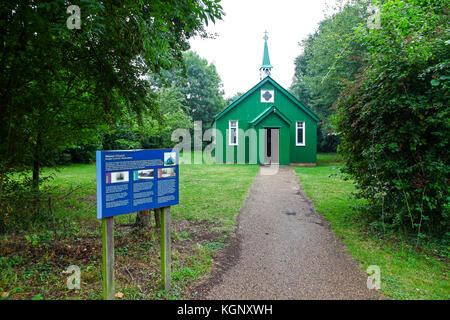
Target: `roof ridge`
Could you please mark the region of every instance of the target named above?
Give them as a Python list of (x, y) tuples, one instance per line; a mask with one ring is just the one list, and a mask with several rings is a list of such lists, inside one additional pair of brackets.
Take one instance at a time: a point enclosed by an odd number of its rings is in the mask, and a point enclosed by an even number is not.
[(316, 121), (320, 121), (320, 118), (312, 111), (307, 107), (288, 91), (279, 84), (272, 78), (269, 75), (261, 80), (254, 86), (245, 93), (240, 97), (233, 102), (226, 108), (214, 116), (214, 121), (219, 119), (255, 91), (266, 82), (270, 82), (291, 100), (299, 107), (303, 110), (312, 118)]

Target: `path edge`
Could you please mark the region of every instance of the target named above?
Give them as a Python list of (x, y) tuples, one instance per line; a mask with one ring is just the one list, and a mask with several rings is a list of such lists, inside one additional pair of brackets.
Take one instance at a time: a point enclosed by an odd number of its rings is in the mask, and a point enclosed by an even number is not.
[(196, 286), (193, 288), (190, 300), (208, 300), (207, 297), (211, 289), (215, 286), (223, 282), (223, 275), (240, 261), (242, 250), (242, 236), (239, 232), (240, 221), (243, 208), (250, 195), (251, 191), (254, 187), (256, 178), (260, 173), (261, 168), (259, 167), (251, 186), (248, 190), (245, 198), (236, 216), (236, 223), (233, 230), (225, 241), (226, 247), (214, 254), (213, 259), (214, 268), (211, 273), (211, 275), (207, 277)]

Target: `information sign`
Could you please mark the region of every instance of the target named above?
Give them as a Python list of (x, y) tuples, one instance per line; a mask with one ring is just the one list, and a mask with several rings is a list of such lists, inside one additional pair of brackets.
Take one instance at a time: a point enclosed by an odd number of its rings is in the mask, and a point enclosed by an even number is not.
[(155, 150), (132, 150), (96, 151), (97, 175), (97, 215), (98, 219), (144, 210), (171, 206), (179, 203), (179, 165), (179, 154), (177, 149), (159, 149)]

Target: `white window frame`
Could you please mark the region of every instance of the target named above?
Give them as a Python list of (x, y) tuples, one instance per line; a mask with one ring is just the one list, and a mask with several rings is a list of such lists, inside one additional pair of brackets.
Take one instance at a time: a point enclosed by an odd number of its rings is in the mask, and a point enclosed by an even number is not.
[[(305, 130), (306, 124), (305, 126), (305, 121), (297, 121), (295, 126), (296, 138), (295, 143), (296, 141), (296, 146), (304, 146), (306, 145), (305, 134), (306, 128)], [(298, 143), (298, 131), (300, 122), (302, 125), (302, 139), (303, 143)]]
[[(232, 146), (238, 146), (239, 138), (238, 140), (239, 128), (239, 121), (237, 120), (230, 120), (229, 123), (229, 134), (228, 132), (229, 138), (229, 145)], [(231, 136), (232, 129), (231, 125), (233, 121), (234, 122), (236, 123), (236, 126), (232, 128), (235, 129), (236, 129), (236, 143), (232, 143), (232, 139), (231, 141), (232, 135)]]

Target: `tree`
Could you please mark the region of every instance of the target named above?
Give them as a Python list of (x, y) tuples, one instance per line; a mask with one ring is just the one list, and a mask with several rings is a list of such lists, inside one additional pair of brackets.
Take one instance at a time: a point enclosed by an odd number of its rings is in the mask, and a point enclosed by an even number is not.
[(188, 113), (194, 121), (202, 121), (205, 130), (211, 125), (214, 115), (224, 109), (226, 105), (223, 96), (223, 92), (221, 80), (214, 64), (210, 64), (207, 60), (202, 58), (196, 53), (192, 51), (186, 51), (183, 56), (185, 69), (181, 68), (165, 75), (170, 85), (178, 88), (180, 92), (184, 95)]
[(54, 163), (55, 154), (77, 143), (90, 141), (109, 125), (117, 122), (125, 112), (134, 112), (140, 120), (142, 114), (156, 110), (156, 95), (145, 77), (149, 73), (161, 74), (163, 70), (179, 69), (183, 64), (182, 52), (189, 48), (188, 39), (197, 34), (206, 36), (203, 25), (222, 16), (221, 6), (215, 1), (205, 0), (199, 2), (195, 0), (109, 1), (84, 1), (80, 3), (81, 17), (81, 29), (68, 29), (66, 23), (67, 17), (67, 0), (39, 1), (16, 1), (0, 3), (0, 34), (1, 40), (0, 63), (0, 99), (1, 103), (0, 116), (6, 125), (0, 127), (0, 198), (4, 204), (2, 197), (7, 175), (12, 172), (33, 169), (33, 187), (36, 192), (39, 188), (40, 167)]
[(303, 53), (295, 59), (295, 74), (290, 91), (299, 99), (314, 110), (322, 120), (318, 129), (318, 150), (327, 152), (335, 151), (339, 141), (329, 122), (329, 117), (333, 112), (332, 105), (337, 100), (347, 81), (354, 80), (360, 69), (365, 65), (364, 56), (365, 49), (361, 43), (352, 40), (353, 30), (359, 23), (366, 21), (369, 14), (368, 7), (369, 1), (365, 0), (348, 1), (336, 10), (338, 11), (321, 22), (317, 31), (302, 41)]
[(337, 103), (338, 111), (335, 121), (336, 129), (342, 137), (340, 151), (348, 162), (345, 171), (356, 182), (359, 197), (367, 199), (368, 206), (374, 225), (383, 229), (394, 229), (415, 232), (420, 240), (427, 233), (448, 241), (448, 232), (450, 189), (449, 141), (450, 123), (450, 86), (448, 40), (449, 12), (443, 1), (427, 0), (396, 0), (381, 4), (381, 27), (372, 30), (360, 25), (354, 38), (361, 41), (367, 49), (368, 66), (355, 81), (348, 85)]
[(184, 60), (187, 71), (187, 78), (184, 86), (181, 87), (181, 92), (185, 94), (186, 98), (186, 104), (188, 108), (190, 116), (196, 121), (201, 120), (204, 124), (204, 129), (210, 126), (213, 120), (214, 115), (225, 108), (225, 103), (223, 97), (222, 83), (214, 64), (209, 64), (207, 60), (199, 57), (198, 54), (192, 51), (188, 51), (184, 56)]
[[(192, 129), (193, 125), (191, 117), (187, 113), (187, 108), (184, 104), (185, 98), (178, 88), (174, 87), (166, 87), (160, 89), (157, 93), (156, 103), (158, 107), (159, 112), (155, 117), (150, 115), (143, 117), (142, 121), (135, 120), (130, 127), (135, 134), (140, 136), (140, 147), (145, 148), (150, 148), (154, 147), (161, 148), (171, 148), (176, 144), (171, 140), (172, 132), (177, 129)], [(136, 217), (136, 225), (143, 227), (149, 226), (150, 222), (149, 210), (139, 211)], [(156, 226), (160, 227), (160, 211), (154, 210)]]
[(165, 148), (172, 147), (177, 143), (171, 140), (172, 132), (177, 129), (193, 130), (193, 122), (191, 116), (189, 116), (189, 109), (186, 105), (185, 98), (180, 89), (176, 87), (171, 87), (169, 88), (163, 88), (158, 94), (158, 104), (159, 104), (162, 116), (162, 120), (159, 129), (159, 136), (161, 140), (161, 146)]
[(244, 96), (244, 93), (242, 92), (237, 92), (235, 95), (230, 98), (226, 99), (226, 104), (227, 106), (231, 104), (235, 101), (239, 99), (243, 94)]

